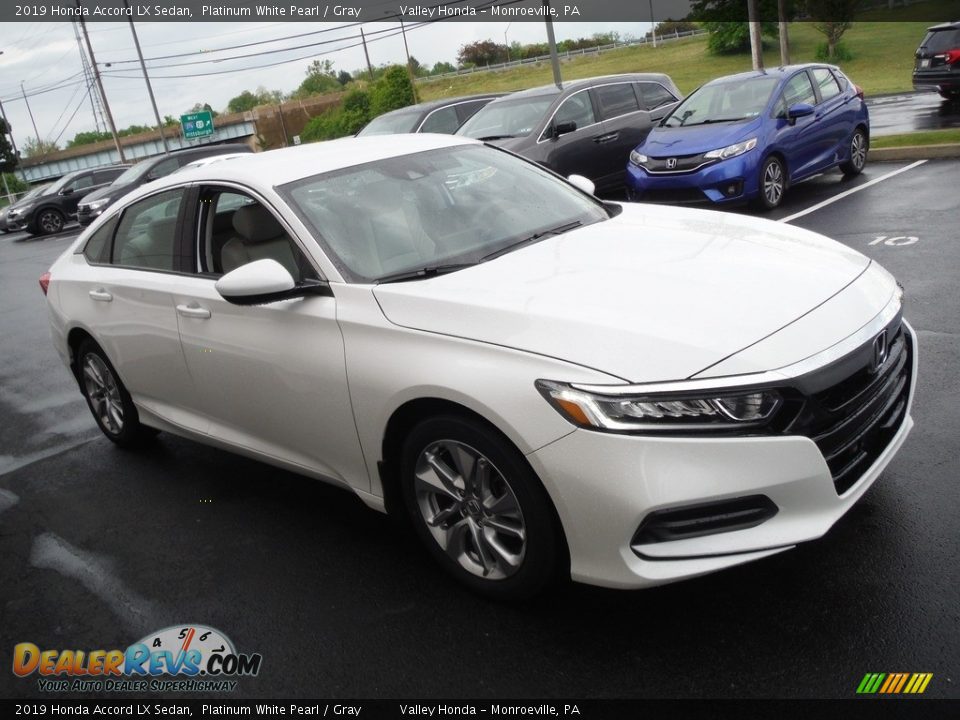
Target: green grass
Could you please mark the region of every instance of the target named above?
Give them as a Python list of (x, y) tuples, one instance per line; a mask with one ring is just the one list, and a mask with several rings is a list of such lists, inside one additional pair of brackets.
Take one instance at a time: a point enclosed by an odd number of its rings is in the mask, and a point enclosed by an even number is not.
[[(629, 72), (666, 72), (685, 94), (710, 79), (751, 69), (750, 55), (712, 55), (707, 51), (705, 36), (666, 43), (655, 49), (648, 46), (626, 48), (594, 56), (581, 56), (561, 63), (563, 78), (569, 80), (599, 75)], [(911, 80), (914, 53), (929, 22), (880, 22), (857, 22), (842, 38), (854, 58), (840, 64), (843, 70), (870, 95), (899, 92), (912, 89)], [(484, 92), (510, 91), (552, 83), (552, 72), (548, 61), (537, 65), (417, 82), (421, 101)], [(815, 61), (816, 48), (825, 38), (809, 23), (792, 23), (789, 27), (792, 63)], [(780, 64), (779, 48), (774, 39), (764, 54), (765, 66), (774, 67)], [(948, 0), (938, 0), (930, 5), (937, 6)]]
[(921, 146), (943, 144), (960, 144), (960, 129), (948, 129), (916, 132), (875, 138), (871, 140), (871, 149), (911, 146)]

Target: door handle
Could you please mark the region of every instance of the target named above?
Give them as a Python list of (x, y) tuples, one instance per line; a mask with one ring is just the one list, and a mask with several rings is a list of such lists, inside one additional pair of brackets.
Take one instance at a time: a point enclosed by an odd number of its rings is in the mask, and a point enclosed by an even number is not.
[(193, 303), (177, 305), (176, 310), (181, 316), (199, 319), (207, 319), (211, 317), (211, 312), (207, 309), (194, 302)]
[(89, 291), (89, 297), (96, 301), (106, 302), (110, 302), (113, 298), (112, 294), (107, 291), (103, 288), (98, 288), (98, 289)]
[(608, 142), (614, 141), (618, 138), (619, 132), (615, 132), (604, 135), (598, 136), (594, 138), (594, 142), (600, 144)]

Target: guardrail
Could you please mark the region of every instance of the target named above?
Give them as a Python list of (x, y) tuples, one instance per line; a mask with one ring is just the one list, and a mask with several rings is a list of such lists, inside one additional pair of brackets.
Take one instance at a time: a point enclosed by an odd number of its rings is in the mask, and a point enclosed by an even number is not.
[[(550, 54), (526, 58), (494, 64), (461, 68), (451, 72), (417, 78), (418, 82), (429, 82), (440, 79), (483, 72), (488, 72), (502, 70), (520, 66), (550, 61)], [(612, 50), (645, 45), (654, 43), (651, 38), (646, 37), (638, 39), (561, 52), (557, 54), (561, 60), (586, 55), (599, 55)], [(656, 39), (657, 44), (672, 42), (689, 37), (705, 35), (707, 31), (700, 29), (690, 31), (678, 32), (662, 36), (658, 35)]]

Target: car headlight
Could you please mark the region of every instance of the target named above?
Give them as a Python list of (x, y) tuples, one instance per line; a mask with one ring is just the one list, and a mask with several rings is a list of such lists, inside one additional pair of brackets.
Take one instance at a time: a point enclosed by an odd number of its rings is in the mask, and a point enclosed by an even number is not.
[(8, 217), (16, 217), (24, 214), (29, 212), (34, 206), (33, 202), (23, 205), (13, 208), (9, 211)]
[(767, 389), (700, 391), (688, 394), (681, 392), (622, 395), (612, 385), (609, 394), (585, 391), (563, 383), (539, 379), (536, 384), (538, 390), (559, 413), (575, 425), (601, 431), (642, 433), (696, 430), (727, 430), (757, 426), (770, 420), (784, 402), (777, 390)]
[(632, 164), (640, 166), (644, 164), (648, 161), (648, 157), (634, 150), (630, 154), (629, 159)]
[(95, 211), (101, 209), (109, 203), (111, 198), (105, 197), (83, 204), (91, 211)]
[(757, 138), (751, 138), (751, 139), (719, 149), (708, 152), (704, 154), (704, 158), (712, 158), (727, 159), (741, 155), (756, 147), (757, 143)]

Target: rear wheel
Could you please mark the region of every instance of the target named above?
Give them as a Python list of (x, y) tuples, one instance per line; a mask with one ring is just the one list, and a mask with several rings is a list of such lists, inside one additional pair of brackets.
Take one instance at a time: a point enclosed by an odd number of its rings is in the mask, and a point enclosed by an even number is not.
[(404, 443), (401, 466), (401, 488), (406, 509), (418, 536), (437, 561), (460, 582), (485, 595), (505, 599), (532, 597), (555, 577), (561, 555), (559, 534), (546, 493), (518, 450), (496, 432), (472, 419), (451, 415), (425, 420), (412, 430)]
[(37, 234), (54, 234), (61, 231), (65, 223), (65, 218), (60, 212), (54, 209), (45, 209), (38, 214), (35, 224), (37, 230)]
[(786, 173), (782, 162), (777, 157), (773, 156), (766, 159), (760, 168), (760, 193), (756, 203), (763, 209), (770, 210), (777, 208), (781, 204), (786, 187)]
[(939, 93), (944, 99), (951, 100), (956, 100), (960, 99), (960, 90), (947, 90), (943, 91), (939, 91)]
[(81, 390), (94, 417), (102, 432), (113, 442), (124, 447), (135, 446), (156, 435), (158, 432), (141, 424), (135, 405), (112, 365), (98, 345), (90, 339), (81, 344), (77, 354), (77, 365)]
[(849, 160), (839, 166), (844, 175), (849, 176), (854, 176), (859, 174), (863, 171), (866, 161), (868, 146), (868, 141), (866, 135), (863, 130), (858, 128), (854, 132), (850, 142), (849, 153)]

